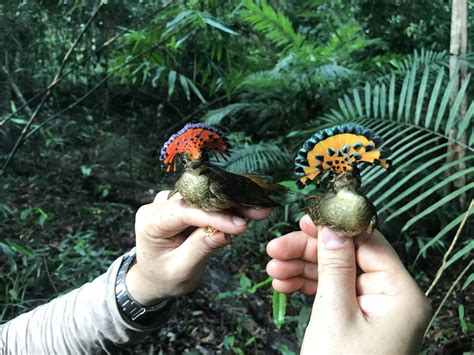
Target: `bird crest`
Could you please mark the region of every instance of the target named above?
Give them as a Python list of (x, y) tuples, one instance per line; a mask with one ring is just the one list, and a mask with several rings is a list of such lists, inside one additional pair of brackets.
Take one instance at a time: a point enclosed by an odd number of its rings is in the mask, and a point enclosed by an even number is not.
[(230, 146), (222, 131), (216, 128), (199, 123), (188, 123), (179, 131), (171, 136), (164, 145), (161, 150), (160, 160), (168, 173), (171, 170), (176, 171), (176, 156), (186, 152), (187, 159), (196, 160), (200, 159), (204, 150), (210, 150), (224, 157), (229, 154)]
[(343, 124), (322, 130), (316, 133), (307, 140), (299, 151), (295, 160), (295, 173), (298, 177), (297, 183), (298, 187), (302, 188), (315, 180), (318, 186), (322, 176), (327, 170), (332, 174), (341, 174), (345, 172), (357, 173), (357, 166), (360, 162), (372, 165), (379, 165), (386, 169), (390, 169), (392, 164), (390, 160), (386, 158), (390, 151), (386, 148), (380, 148), (383, 144), (383, 139), (372, 131), (356, 124)]

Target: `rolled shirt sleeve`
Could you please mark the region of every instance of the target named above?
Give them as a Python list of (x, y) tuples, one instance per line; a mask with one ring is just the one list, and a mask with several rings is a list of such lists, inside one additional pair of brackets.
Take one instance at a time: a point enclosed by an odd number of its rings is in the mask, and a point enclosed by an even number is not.
[(99, 354), (116, 352), (120, 346), (134, 341), (159, 327), (144, 327), (132, 324), (123, 318), (117, 305), (115, 295), (115, 281), (122, 260), (120, 256), (109, 268), (105, 273), (89, 283), (51, 301), (0, 326), (0, 354)]

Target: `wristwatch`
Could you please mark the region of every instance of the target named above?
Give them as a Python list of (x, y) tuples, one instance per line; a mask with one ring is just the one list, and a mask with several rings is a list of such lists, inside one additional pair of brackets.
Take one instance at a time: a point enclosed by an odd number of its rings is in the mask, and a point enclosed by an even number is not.
[(130, 295), (126, 287), (125, 281), (125, 277), (128, 270), (136, 261), (136, 249), (134, 248), (125, 254), (124, 255), (116, 278), (115, 289), (116, 301), (121, 313), (129, 322), (143, 326), (150, 327), (159, 325), (168, 319), (175, 302), (175, 298), (162, 298), (157, 304), (149, 306), (143, 306)]

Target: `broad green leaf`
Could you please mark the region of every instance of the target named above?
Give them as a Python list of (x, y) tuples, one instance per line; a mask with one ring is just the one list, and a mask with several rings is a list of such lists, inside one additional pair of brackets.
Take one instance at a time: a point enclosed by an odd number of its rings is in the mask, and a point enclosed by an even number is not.
[(237, 103), (235, 104), (231, 104), (218, 109), (212, 110), (207, 113), (202, 119), (203, 122), (210, 125), (216, 125), (221, 124), (221, 121), (226, 117), (234, 114), (245, 108), (249, 108), (250, 104), (244, 103)]
[(414, 124), (418, 126), (420, 122), (421, 113), (422, 111), (425, 94), (426, 89), (429, 75), (429, 69), (425, 68), (421, 82), (420, 87), (418, 91), (418, 95), (415, 108), (415, 115)]
[(406, 103), (405, 102), (407, 94), (407, 90), (410, 77), (410, 73), (408, 71), (405, 75), (402, 85), (402, 86), (399, 98), (397, 116), (397, 120), (401, 121), (402, 116), (405, 108)]
[(459, 113), (459, 109), (465, 94), (465, 92), (469, 83), (470, 75), (468, 75), (463, 82), (457, 94), (453, 104), (451, 106), (449, 115), (444, 131), (447, 136), (449, 134), (455, 120)]
[(169, 71), (168, 80), (168, 97), (171, 97), (173, 93), (175, 88), (175, 84), (177, 75), (176, 71), (172, 70)]
[(194, 13), (194, 11), (188, 10), (187, 10), (178, 14), (174, 19), (170, 21), (166, 24), (166, 28), (170, 29), (175, 27), (179, 24), (184, 20), (190, 16)]
[(239, 35), (238, 33), (231, 29), (225, 26), (219, 22), (215, 20), (210, 18), (204, 17), (204, 22), (211, 26), (220, 30), (227, 33), (234, 35)]
[(377, 84), (374, 88), (373, 101), (373, 116), (376, 120), (379, 116), (379, 108), (380, 90), (380, 85)]
[(366, 117), (371, 117), (371, 87), (369, 82), (366, 82), (365, 89), (365, 101)]
[[(411, 226), (421, 219), (435, 210), (443, 206), (448, 202), (459, 196), (469, 190), (474, 189), (474, 182), (469, 184), (468, 184), (461, 188), (457, 189), (445, 196), (437, 202), (433, 204), (424, 210), (422, 212), (418, 213), (407, 222), (402, 229), (401, 232), (408, 230)], [(449, 177), (449, 182), (469, 173), (470, 172), (474, 172), (474, 168), (470, 169), (467, 169), (454, 174)], [(417, 198), (397, 211), (398, 212), (402, 210), (404, 211), (408, 209), (406, 206), (416, 204), (419, 198)], [(437, 189), (441, 186), (445, 185), (446, 181), (441, 182), (443, 183), (437, 184), (434, 188), (427, 190), (429, 191)], [(424, 198), (420, 196), (420, 200)]]
[(458, 139), (459, 140), (465, 131), (472, 122), (472, 118), (474, 115), (474, 100), (470, 105), (467, 111), (465, 116), (461, 122), (458, 128), (458, 133), (456, 139)]
[(439, 91), (444, 77), (445, 71), (444, 69), (439, 72), (434, 85), (428, 106), (427, 112), (425, 118), (425, 126), (426, 128), (430, 127), (431, 122), (434, 115), (434, 109), (439, 96)]
[(430, 241), (423, 246), (418, 253), (413, 264), (413, 266), (417, 263), (418, 259), (431, 247), (434, 245), (450, 231), (461, 223), (465, 216), (465, 212), (464, 212), (458, 216), (448, 224), (439, 232), (434, 237), (430, 239)]
[(24, 126), (25, 125), (27, 124), (28, 120), (27, 120), (23, 118), (12, 118), (10, 121), (13, 123)]
[(471, 240), (471, 241), (461, 249), (454, 254), (446, 263), (445, 268), (447, 268), (452, 264), (461, 258), (467, 255), (471, 255), (470, 254), (474, 248), (474, 240)]
[(410, 121), (410, 117), (412, 113), (411, 111), (411, 107), (416, 80), (417, 68), (418, 70), (416, 63), (412, 68), (410, 74), (410, 78), (408, 83), (407, 92), (407, 98), (405, 106), (405, 122), (409, 122)]
[(387, 106), (386, 96), (387, 94), (387, 89), (385, 85), (386, 84), (381, 84), (380, 97), (380, 103), (379, 110), (380, 108), (381, 119), (384, 120), (385, 118)]
[[(408, 168), (419, 160), (423, 162), (425, 157), (428, 157), (435, 152), (440, 149), (446, 150), (448, 143), (445, 143), (441, 145), (436, 145), (428, 149), (423, 149), (438, 139), (435, 137), (430, 140), (423, 143), (419, 148), (424, 150), (422, 152), (403, 164), (397, 166), (395, 171), (389, 173), (384, 179), (379, 181), (375, 187), (371, 188), (367, 195), (369, 198), (377, 194), (377, 192), (385, 187), (392, 179), (397, 179), (397, 183), (391, 185), (388, 189), (384, 189), (384, 193), (374, 202), (376, 206), (381, 203), (399, 188), (415, 176), (420, 172), (424, 172), (426, 168), (441, 161), (445, 160), (450, 153), (445, 152), (443, 155), (439, 155), (435, 158), (424, 163), (414, 170)], [(410, 174), (404, 176), (401, 180), (398, 171), (405, 171), (408, 170), (412, 170)]]
[(395, 86), (396, 78), (394, 74), (392, 74), (391, 77), (390, 81), (389, 96), (389, 102), (388, 100), (389, 108), (389, 119), (393, 119), (393, 115), (395, 103)]
[(13, 114), (14, 113), (17, 111), (17, 110), (15, 102), (12, 100), (10, 102), (10, 108)]
[(12, 239), (7, 238), (5, 241), (6, 245), (15, 253), (27, 256), (33, 256), (34, 254), (33, 250), (27, 247)]
[(190, 90), (188, 82), (189, 79), (184, 76), (180, 74), (179, 75), (179, 80), (182, 88), (185, 93), (187, 99), (190, 100)]
[(450, 80), (445, 90), (442, 98), (440, 104), (434, 127), (435, 131), (438, 131), (439, 127), (444, 116), (448, 105), (453, 87), (456, 81), (456, 75), (454, 75)]
[(361, 100), (360, 97), (359, 92), (356, 88), (355, 90), (354, 88), (353, 93), (355, 105), (357, 109), (358, 115), (359, 113), (359, 117), (363, 117), (364, 116), (362, 108)]
[[(462, 287), (462, 291), (464, 291), (474, 280), (474, 273), (471, 273), (466, 280), (463, 286)], [(472, 260), (471, 263), (472, 265)]]
[(201, 93), (192, 80), (188, 79), (188, 83), (191, 89), (194, 93), (200, 100), (202, 103), (206, 103), (206, 101)]
[[(452, 162), (448, 164), (445, 164), (436, 170), (410, 186), (402, 192), (385, 204), (379, 212), (381, 213), (386, 210), (390, 208), (395, 204), (407, 197), (418, 189), (424, 187), (435, 177), (441, 174), (464, 161), (468, 161), (474, 158), (474, 156), (467, 157)], [(395, 213), (398, 215), (410, 208), (414, 205), (422, 200), (438, 189), (438, 188), (447, 184), (456, 178), (448, 177), (449, 181), (444, 180), (427, 190), (422, 194), (413, 199), (407, 204), (402, 207), (404, 211), (397, 210)], [(395, 217), (392, 213), (388, 220)]]
[(338, 103), (343, 115), (345, 116), (345, 120), (350, 120), (352, 116), (349, 112), (343, 99), (339, 98), (341, 99), (338, 99)]
[(277, 329), (280, 329), (284, 322), (286, 314), (286, 294), (273, 290), (272, 305), (273, 315), (273, 319), (275, 326), (276, 324)]

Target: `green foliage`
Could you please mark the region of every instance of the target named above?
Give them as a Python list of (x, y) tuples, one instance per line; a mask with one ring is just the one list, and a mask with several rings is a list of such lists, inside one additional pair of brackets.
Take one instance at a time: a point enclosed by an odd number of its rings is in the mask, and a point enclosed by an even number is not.
[(250, 144), (246, 143), (240, 146), (237, 146), (234, 153), (225, 161), (221, 164), (226, 170), (237, 173), (256, 172), (262, 172), (260, 173), (274, 171), (276, 167), (283, 167), (289, 163), (290, 163), (291, 156), (286, 149), (274, 143), (268, 143), (263, 142), (256, 144)]
[(274, 323), (277, 328), (280, 329), (283, 324), (284, 324), (286, 312), (286, 307), (287, 299), (286, 294), (273, 290), (272, 304), (273, 316)]
[[(376, 167), (362, 171), (365, 192), (376, 203), (385, 230), (404, 260), (423, 283), (428, 283), (466, 213), (458, 201), (472, 193), (473, 125), (474, 105), (469, 100), (465, 116), (459, 115), (463, 94), (472, 95), (472, 87), (466, 79), (455, 96), (456, 84), (448, 75), (449, 4), (440, 0), (425, 2), (313, 0), (297, 1), (231, 0), (180, 1), (108, 2), (75, 49), (59, 89), (53, 89), (33, 127), (39, 134), (27, 140), (11, 171), (12, 177), (31, 176), (32, 182), (18, 190), (16, 179), (3, 184), (0, 193), (0, 231), (9, 237), (0, 240), (1, 250), (6, 262), (1, 270), (6, 276), (0, 287), (3, 321), (58, 293), (90, 280), (107, 267), (114, 256), (117, 241), (103, 231), (106, 226), (118, 224), (118, 231), (132, 230), (132, 218), (115, 205), (119, 183), (108, 175), (119, 174), (125, 184), (146, 180), (168, 187), (172, 182), (163, 176), (156, 158), (165, 139), (186, 122), (199, 119), (211, 125), (223, 125), (233, 145), (232, 157), (219, 164), (229, 171), (241, 173), (264, 173), (291, 190), (284, 202), (267, 220), (250, 225), (251, 238), (242, 238), (225, 251), (222, 262), (235, 271), (234, 288), (218, 294), (224, 303), (256, 293), (272, 302), (273, 319), (280, 332), (301, 341), (311, 310), (308, 300), (271, 293), (270, 278), (263, 277), (265, 248), (269, 240), (294, 230), (305, 211), (304, 197), (316, 193), (314, 185), (298, 191), (292, 177), (292, 157), (307, 137), (320, 128), (346, 122), (358, 122), (380, 133), (392, 150), (396, 168), (390, 174)], [(0, 67), (6, 66), (28, 101), (48, 85), (97, 2), (88, 0), (71, 2), (9, 1), (0, 4), (0, 38), (5, 50)], [(4, 72), (0, 71), (2, 90), (0, 122), (14, 112), (14, 118), (0, 128), (0, 160), (6, 156), (29, 118)], [(259, 337), (242, 333), (242, 318), (227, 326), (223, 344), (226, 351), (237, 353), (261, 350)], [(467, 262), (474, 245), (463, 235), (445, 264), (446, 277)], [(107, 75), (112, 75), (103, 87), (65, 116), (67, 108)], [(458, 313), (460, 333), (470, 329), (469, 316), (461, 307), (450, 312)], [(31, 193), (44, 187), (34, 185), (34, 180), (57, 186), (38, 197)], [(82, 197), (65, 208), (58, 200), (70, 200), (75, 192)], [(474, 65), (472, 53), (460, 59), (470, 69)], [(285, 345), (273, 344), (273, 348), (284, 354), (292, 353)], [(474, 279), (471, 273), (462, 286), (465, 291)], [(453, 151), (461, 148), (466, 154), (454, 157)], [(48, 182), (54, 176), (62, 177), (57, 184)], [(29, 103), (33, 111), (40, 96)], [(45, 123), (54, 114), (58, 119)], [(43, 200), (56, 195), (54, 202)], [(469, 3), (469, 17), (474, 13)]]
[[(103, 248), (94, 247), (92, 243), (95, 238), (95, 233), (92, 231), (77, 231), (79, 232), (67, 234), (60, 243), (58, 247), (60, 252), (57, 258), (57, 264), (52, 272), (56, 279), (61, 281), (61, 285), (67, 285), (66, 288), (75, 288), (79, 284), (83, 284), (91, 281), (105, 271), (118, 254)], [(70, 277), (74, 274), (74, 278)]]
[[(473, 171), (470, 163), (474, 157), (473, 152), (474, 138), (472, 120), (474, 113), (474, 103), (471, 102), (465, 115), (461, 117), (458, 114), (462, 98), (469, 84), (469, 76), (462, 84), (458, 93), (453, 97), (454, 79), (448, 80), (445, 69), (431, 66), (419, 69), (415, 60), (413, 67), (402, 76), (392, 75), (387, 79), (373, 82), (367, 82), (363, 88), (356, 88), (338, 100), (339, 107), (324, 116), (323, 120), (329, 124), (348, 122), (357, 122), (372, 128), (384, 137), (387, 145), (392, 149), (395, 168), (391, 174), (386, 174), (379, 168), (364, 169), (361, 179), (367, 188), (367, 196), (372, 199), (387, 223), (409, 211), (418, 211), (407, 218), (399, 230), (409, 238), (413, 235), (412, 231), (423, 220), (442, 209), (455, 210), (458, 196), (468, 194), (474, 186), (468, 179), (465, 184), (446, 193), (446, 186), (459, 178), (468, 178)], [(420, 255), (461, 221), (458, 216), (420, 251)], [(455, 143), (467, 151), (465, 156), (446, 162), (454, 154), (450, 148)], [(460, 138), (467, 133), (467, 143), (463, 143)], [(456, 171), (445, 176), (454, 167), (459, 167)], [(431, 76), (434, 69), (437, 75)], [(449, 106), (450, 98), (453, 103)]]
[(268, 4), (266, 0), (260, 0), (258, 4), (251, 0), (245, 0), (243, 3), (246, 10), (241, 15), (244, 20), (251, 24), (254, 29), (255, 30), (264, 34), (266, 38), (277, 46), (283, 48), (283, 53), (290, 51), (297, 51), (301, 46), (303, 42), (303, 38), (299, 34), (294, 31), (292, 23), (284, 13), (276, 11)]

